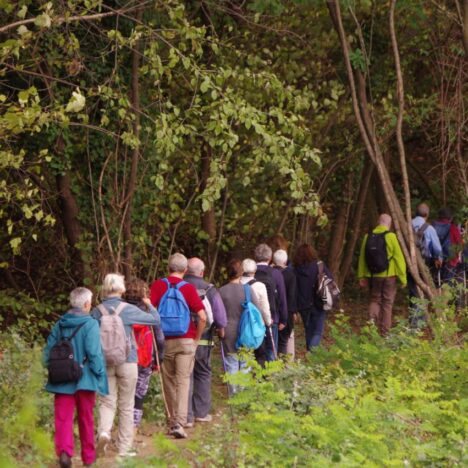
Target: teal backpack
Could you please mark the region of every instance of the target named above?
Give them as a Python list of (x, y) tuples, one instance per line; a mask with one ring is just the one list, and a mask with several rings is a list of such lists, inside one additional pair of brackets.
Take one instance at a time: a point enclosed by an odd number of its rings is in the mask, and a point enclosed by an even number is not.
[(238, 337), (236, 343), (236, 349), (242, 348), (257, 349), (262, 343), (264, 339), (266, 330), (261, 314), (257, 307), (251, 302), (250, 285), (244, 284), (245, 300), (242, 304), (243, 311), (240, 320)]

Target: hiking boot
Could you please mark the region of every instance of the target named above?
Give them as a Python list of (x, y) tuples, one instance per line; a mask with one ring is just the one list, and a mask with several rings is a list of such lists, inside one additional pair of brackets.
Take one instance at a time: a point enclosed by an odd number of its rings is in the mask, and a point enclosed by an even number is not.
[(196, 417), (195, 420), (197, 422), (212, 422), (212, 415), (208, 414), (204, 417)]
[(188, 422), (184, 425), (184, 428), (193, 428), (194, 426), (194, 422), (192, 421)]
[(71, 461), (71, 457), (65, 452), (62, 452), (60, 455), (59, 460), (59, 464), (60, 468), (70, 468), (72, 465)]
[(187, 435), (183, 428), (180, 424), (178, 424), (172, 428), (171, 431), (171, 435), (175, 437), (174, 438), (178, 439), (187, 438)]
[(97, 452), (98, 456), (102, 456), (105, 455), (108, 445), (111, 439), (110, 435), (105, 432), (103, 432), (99, 434), (97, 444)]

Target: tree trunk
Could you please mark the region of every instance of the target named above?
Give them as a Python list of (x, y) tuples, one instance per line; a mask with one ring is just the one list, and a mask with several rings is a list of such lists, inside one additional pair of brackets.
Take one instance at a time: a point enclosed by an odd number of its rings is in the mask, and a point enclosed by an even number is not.
[[(418, 262), (413, 264), (408, 246), (411, 240), (407, 237), (408, 230), (404, 226), (406, 222), (405, 218), (392, 184), (389, 173), (385, 165), (380, 145), (374, 132), (366, 129), (366, 122), (372, 120), (367, 102), (361, 102), (366, 97), (362, 95), (362, 88), (365, 83), (359, 70), (353, 71), (350, 59), (350, 46), (343, 26), (340, 7), (340, 3), (335, 0), (327, 0), (327, 4), (333, 22), (338, 34), (344, 59), (351, 92), (353, 108), (361, 136), (369, 156), (376, 167), (395, 227), (396, 234), (407, 263), (408, 268), (416, 283), (423, 291), (427, 297), (432, 298), (433, 292), (430, 286), (431, 282), (430, 277), (425, 268), (422, 258), (418, 257)], [(358, 76), (358, 82), (361, 92), (358, 93), (354, 73)]]
[[(140, 155), (139, 148), (137, 145), (132, 151), (130, 172), (126, 192), (123, 229), (124, 247), (124, 252), (123, 269), (125, 277), (128, 279), (132, 276), (133, 268), (132, 233), (132, 214), (133, 200), (136, 187), (139, 159)], [(131, 98), (132, 108), (134, 112), (133, 130), (133, 134), (139, 141), (140, 133), (140, 103), (139, 72), (140, 60), (139, 43), (136, 43), (132, 52), (131, 79)], [(139, 10), (137, 13), (137, 22), (141, 22), (143, 11)]]
[(350, 236), (346, 244), (346, 249), (341, 264), (339, 278), (339, 287), (342, 288), (344, 282), (349, 272), (360, 233), (360, 229), (366, 200), (369, 189), (370, 181), (374, 172), (374, 167), (369, 164), (365, 164), (361, 176), (361, 181), (358, 197), (352, 219), (352, 225), (350, 231)]

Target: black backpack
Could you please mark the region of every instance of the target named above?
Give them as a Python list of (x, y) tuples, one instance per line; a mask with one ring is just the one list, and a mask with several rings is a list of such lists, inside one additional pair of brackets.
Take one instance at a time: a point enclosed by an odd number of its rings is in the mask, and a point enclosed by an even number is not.
[(63, 337), (62, 327), (59, 324), (59, 336), (57, 341), (50, 351), (49, 357), (48, 374), (49, 383), (54, 384), (61, 384), (73, 382), (77, 382), (82, 376), (82, 365), (78, 364), (75, 359), (72, 341), (75, 336), (84, 324), (82, 322), (69, 337)]
[(259, 270), (258, 268), (255, 274), (255, 279), (261, 283), (265, 284), (267, 292), (270, 309), (272, 316), (276, 313), (279, 307), (278, 300), (278, 296), (276, 288), (276, 283), (270, 270), (269, 266), (267, 270)]
[(381, 273), (387, 270), (389, 266), (389, 259), (387, 255), (387, 247), (385, 237), (390, 231), (386, 231), (378, 234), (370, 231), (367, 240), (365, 248), (365, 260), (369, 271), (373, 274)]

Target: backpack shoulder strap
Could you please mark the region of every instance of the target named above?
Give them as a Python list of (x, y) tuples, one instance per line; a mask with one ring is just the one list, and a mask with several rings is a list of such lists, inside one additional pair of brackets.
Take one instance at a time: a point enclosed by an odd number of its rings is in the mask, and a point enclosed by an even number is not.
[(127, 303), (125, 302), (121, 302), (117, 307), (115, 310), (115, 315), (119, 316), (120, 314), (127, 305)]
[(250, 287), (248, 284), (244, 284), (244, 288), (245, 298), (245, 302), (251, 302), (251, 298)]
[(258, 281), (254, 278), (252, 279), (246, 283), (246, 284), (250, 286), (257, 282)]
[(73, 332), (67, 339), (67, 340), (71, 341), (82, 327), (84, 326), (86, 322), (83, 322), (83, 323), (77, 326)]
[(318, 273), (320, 276), (323, 275), (324, 271), (324, 265), (322, 261), (318, 261), (317, 263), (318, 269)]
[(175, 287), (175, 288), (179, 290), (182, 287), (187, 284), (189, 284), (186, 281), (182, 280), (182, 281), (176, 284)]
[(426, 231), (429, 226), (430, 225), (426, 222), (424, 222), (423, 226), (422, 224), (418, 231), (419, 233), (420, 231), (421, 235), (423, 235), (425, 231)]
[(109, 313), (105, 306), (103, 304), (99, 304), (97, 307), (99, 311), (100, 311), (103, 316), (109, 315)]

